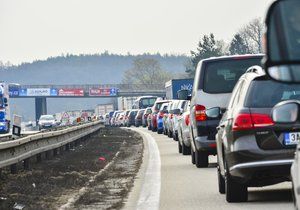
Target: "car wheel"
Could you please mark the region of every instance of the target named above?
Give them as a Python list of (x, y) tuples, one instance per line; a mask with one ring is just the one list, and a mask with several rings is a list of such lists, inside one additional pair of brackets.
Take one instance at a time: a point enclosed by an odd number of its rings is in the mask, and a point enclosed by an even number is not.
[(225, 180), (221, 174), (220, 171), (219, 167), (218, 165), (217, 171), (218, 181), (218, 185), (219, 193), (221, 194), (225, 194)]
[(151, 128), (152, 127), (148, 126), (148, 130), (151, 130)]
[(247, 187), (233, 180), (229, 173), (226, 171), (228, 170), (226, 167), (225, 176), (225, 187), (226, 197), (226, 201), (230, 203), (237, 202), (246, 202), (248, 199), (248, 194)]
[(157, 131), (158, 134), (162, 134), (163, 132), (163, 130), (159, 129)]
[(181, 153), (182, 153), (182, 144), (181, 146), (180, 141), (178, 141), (178, 152)]
[(191, 160), (192, 164), (195, 164), (196, 162), (195, 157), (195, 153), (192, 148), (191, 146)]
[(182, 146), (182, 154), (185, 155), (190, 155), (191, 153), (191, 148), (186, 146), (183, 141)]
[(197, 151), (196, 149), (195, 155), (196, 167), (199, 168), (204, 168), (208, 167), (208, 156), (207, 152), (201, 151)]
[(177, 134), (173, 132), (174, 133), (173, 138), (174, 141), (178, 141), (178, 134)]
[(169, 129), (168, 131), (168, 137), (171, 138), (173, 137), (171, 136), (173, 136), (171, 131)]

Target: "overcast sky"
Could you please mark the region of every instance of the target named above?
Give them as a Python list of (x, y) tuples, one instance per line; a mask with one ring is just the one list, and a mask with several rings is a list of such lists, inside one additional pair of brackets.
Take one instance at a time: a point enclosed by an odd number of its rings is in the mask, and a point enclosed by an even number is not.
[(50, 56), (56, 56), (65, 53), (79, 54), (84, 53), (100, 53), (106, 51), (124, 54), (128, 52), (135, 54), (147, 52), (176, 53), (187, 53), (196, 48), (197, 43), (202, 35), (212, 32), (219, 39), (229, 40), (238, 29), (252, 19), (258, 17), (264, 17), (267, 7), (273, 0), (0, 0), (0, 61), (9, 61), (15, 64), (32, 61), (38, 59), (45, 59)]

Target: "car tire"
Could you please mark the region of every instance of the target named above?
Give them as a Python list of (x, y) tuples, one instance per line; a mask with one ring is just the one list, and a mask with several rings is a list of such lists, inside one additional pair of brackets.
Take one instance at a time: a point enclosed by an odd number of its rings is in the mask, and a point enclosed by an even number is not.
[(232, 178), (228, 172), (225, 172), (225, 185), (226, 201), (230, 203), (242, 202), (246, 202), (248, 199), (248, 194), (247, 187), (239, 183), (232, 179)]
[(196, 162), (195, 157), (195, 153), (192, 148), (191, 146), (191, 160), (192, 164), (195, 164)]
[(169, 129), (168, 131), (168, 137), (171, 138), (173, 137), (172, 133)]
[(182, 154), (185, 155), (190, 155), (191, 153), (191, 148), (186, 146), (183, 141), (182, 146)]
[(148, 130), (151, 130), (151, 128), (152, 127), (148, 126)]
[(173, 138), (174, 141), (178, 141), (178, 137), (179, 139), (178, 134), (174, 133)]
[(181, 146), (180, 141), (178, 141), (178, 152), (181, 153), (182, 153), (182, 144)]
[(163, 130), (159, 130), (158, 128), (157, 132), (158, 134), (162, 134), (163, 132)]
[(220, 172), (219, 165), (217, 169), (218, 183), (218, 189), (220, 194), (225, 194), (225, 180), (221, 174)]
[(152, 126), (151, 131), (154, 132), (155, 132), (155, 129), (152, 125), (151, 128)]
[(201, 151), (196, 150), (195, 155), (195, 160), (196, 164), (195, 162), (197, 168), (207, 168), (208, 166), (208, 156), (207, 152)]

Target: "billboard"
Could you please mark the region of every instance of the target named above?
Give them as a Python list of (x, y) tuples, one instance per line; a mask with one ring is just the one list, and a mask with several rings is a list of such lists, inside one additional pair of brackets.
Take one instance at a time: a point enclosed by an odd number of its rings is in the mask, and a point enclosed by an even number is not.
[(101, 96), (99, 97), (104, 96), (102, 97), (107, 96), (117, 96), (118, 90), (119, 89), (113, 88), (90, 88), (89, 91), (89, 96)]
[(15, 96), (19, 96), (19, 88), (9, 87), (9, 96), (11, 97)]
[(21, 88), (19, 91), (19, 96), (57, 96), (57, 90), (54, 88)]
[(58, 96), (84, 96), (84, 89), (73, 89), (61, 88), (63, 89), (59, 89), (58, 92)]

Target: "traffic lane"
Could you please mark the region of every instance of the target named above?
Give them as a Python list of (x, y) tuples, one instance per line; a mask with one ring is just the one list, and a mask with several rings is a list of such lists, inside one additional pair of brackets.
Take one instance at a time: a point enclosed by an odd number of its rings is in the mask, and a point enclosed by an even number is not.
[(199, 169), (192, 165), (190, 156), (184, 156), (178, 153), (178, 143), (163, 135), (159, 135), (150, 131), (147, 131), (155, 138), (160, 152), (161, 162), (161, 184), (160, 205), (160, 209), (265, 209), (269, 208), (282, 209), (293, 209), (291, 190), (291, 183), (287, 182), (271, 186), (259, 188), (249, 188), (249, 198), (247, 203), (227, 203), (224, 195), (219, 194), (218, 187), (216, 165), (216, 156), (211, 156), (209, 168)]

